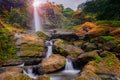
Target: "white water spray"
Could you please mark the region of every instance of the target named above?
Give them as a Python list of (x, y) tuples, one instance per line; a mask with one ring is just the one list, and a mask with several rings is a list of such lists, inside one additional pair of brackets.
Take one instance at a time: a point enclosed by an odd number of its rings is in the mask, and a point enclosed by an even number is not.
[[(35, 32), (39, 31), (43, 31), (43, 30), (40, 18), (38, 11), (38, 6), (37, 2), (39, 1), (35, 0), (34, 1), (34, 20)], [(36, 6), (35, 7), (35, 5), (36, 5)]]
[(53, 42), (51, 41), (46, 41), (45, 43), (48, 48), (46, 55), (46, 59), (47, 58), (51, 55), (52, 55), (52, 48)]
[(65, 71), (66, 70), (74, 70), (73, 65), (71, 60), (67, 58), (66, 61)]
[(33, 69), (32, 68), (28, 68), (27, 71), (23, 70), (23, 73), (27, 75), (31, 78), (36, 79), (38, 76), (33, 73)]

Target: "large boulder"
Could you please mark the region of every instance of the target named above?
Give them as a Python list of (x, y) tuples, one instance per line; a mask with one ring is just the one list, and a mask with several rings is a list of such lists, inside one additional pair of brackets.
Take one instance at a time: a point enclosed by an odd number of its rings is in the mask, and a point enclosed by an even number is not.
[(40, 68), (46, 72), (46, 73), (51, 72), (57, 71), (58, 70), (64, 67), (66, 62), (66, 61), (65, 57), (61, 56), (57, 54), (54, 54), (52, 55), (48, 58), (44, 59), (40, 65)]
[(33, 80), (27, 76), (23, 74), (18, 73), (20, 74), (13, 72), (5, 72), (7, 73), (0, 74), (0, 80)]
[(96, 59), (96, 61), (99, 61), (101, 58), (98, 54), (99, 51), (95, 50), (94, 51), (88, 52), (81, 54), (78, 58), (79, 61), (84, 62), (89, 62), (91, 60)]
[(42, 39), (38, 39), (36, 36), (27, 34), (23, 34), (21, 38), (21, 44), (20, 44), (16, 46), (20, 46), (20, 51), (18, 55), (21, 56), (38, 56), (39, 57), (44, 56), (44, 52), (45, 48), (44, 45), (44, 41)]
[(60, 54), (61, 55), (66, 56), (77, 57), (84, 52), (82, 49), (73, 45), (67, 44), (69, 43), (62, 41), (64, 40), (58, 39), (56, 39), (54, 43), (53, 52), (56, 53)]
[[(108, 53), (106, 57), (104, 57), (97, 62), (96, 61), (96, 60), (91, 61), (86, 64), (82, 71), (80, 76), (77, 78), (75, 79), (77, 80), (108, 80), (108, 79), (112, 80), (119, 80), (120, 76), (120, 62), (116, 56), (115, 55), (111, 53), (112, 54)], [(105, 76), (108, 75), (110, 76), (106, 76), (109, 78), (107, 79), (106, 78)], [(100, 74), (103, 75), (101, 78)], [(114, 76), (112, 76), (113, 74)], [(114, 79), (112, 78), (114, 77)]]

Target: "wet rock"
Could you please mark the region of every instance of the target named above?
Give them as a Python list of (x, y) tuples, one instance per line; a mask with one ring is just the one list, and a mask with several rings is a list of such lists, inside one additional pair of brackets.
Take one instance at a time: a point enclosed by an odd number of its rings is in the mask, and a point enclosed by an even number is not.
[(57, 54), (53, 54), (55, 55), (52, 55), (48, 58), (44, 59), (40, 65), (40, 69), (43, 70), (48, 73), (49, 72), (53, 72), (58, 70), (64, 67), (66, 62), (66, 61), (65, 57), (61, 56)]
[(81, 48), (71, 45), (63, 41), (64, 40), (57, 39), (56, 41), (55, 39), (53, 50), (54, 53), (57, 53), (61, 55), (66, 56), (77, 57), (84, 52)]
[(108, 41), (110, 42), (106, 42), (103, 46), (103, 50), (106, 50), (111, 51), (116, 47), (118, 43), (115, 41)]
[(22, 73), (22, 71), (23, 69), (19, 67), (14, 67), (10, 66), (12, 67), (1, 67), (0, 69), (0, 73), (11, 72)]
[(102, 57), (106, 57), (106, 56), (111, 54), (112, 53), (108, 51), (104, 51), (100, 53), (101, 58)]
[(80, 40), (82, 41), (77, 41), (73, 42), (73, 45), (79, 47), (81, 47), (83, 45), (84, 41)]
[[(116, 76), (120, 75), (120, 62), (117, 57), (113, 54), (109, 54), (105, 57), (104, 57), (100, 60), (99, 61), (99, 62), (94, 61), (96, 60), (90, 61), (90, 62), (86, 64), (81, 73), (81, 75), (75, 80), (83, 80), (81, 79), (90, 80), (103, 80), (101, 78), (103, 77), (99, 76), (100, 75), (96, 73), (105, 73), (110, 76), (112, 75), (110, 74), (116, 75)], [(112, 80), (120, 80), (118, 79), (109, 79)], [(92, 76), (91, 74), (92, 72)]]
[(35, 65), (40, 63), (42, 59), (40, 58), (21, 58), (17, 59), (11, 59), (5, 62), (4, 63), (2, 66), (17, 66), (23, 64), (23, 63), (28, 66), (29, 65)]
[(36, 33), (39, 38), (43, 40), (48, 40), (49, 36), (45, 33), (41, 31), (39, 31)]
[(79, 61), (84, 62), (89, 62), (91, 60), (98, 58), (100, 59), (100, 55), (99, 57), (98, 52), (100, 51), (96, 50), (94, 51), (88, 52), (81, 54), (78, 58)]
[(5, 72), (11, 72), (22, 73), (23, 69), (19, 67), (6, 67), (5, 70)]
[(46, 75), (41, 75), (43, 76), (40, 76), (36, 79), (39, 80), (50, 80), (50, 76)]
[(32, 45), (24, 44), (23, 46), (22, 44), (20, 51), (21, 49), (21, 54), (18, 56), (30, 56), (33, 57), (31, 56), (36, 57), (34, 56), (40, 57), (44, 56), (44, 52), (45, 48), (42, 46)]
[(10, 72), (5, 72), (7, 73), (0, 74), (0, 80), (24, 80), (22, 79), (27, 80), (32, 80), (32, 79), (25, 75), (20, 73)]
[(81, 47), (83, 50), (87, 52), (87, 51), (91, 51), (96, 49), (96, 45), (93, 43), (85, 42), (87, 43), (84, 43)]
[(93, 72), (88, 70), (84, 70), (79, 77), (74, 80), (102, 80), (100, 77)]

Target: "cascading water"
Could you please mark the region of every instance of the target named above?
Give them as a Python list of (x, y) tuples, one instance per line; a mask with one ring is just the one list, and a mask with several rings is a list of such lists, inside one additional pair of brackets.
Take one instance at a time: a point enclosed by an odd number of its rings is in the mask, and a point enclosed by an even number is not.
[(38, 13), (38, 7), (40, 3), (40, 2), (37, 1), (39, 0), (34, 0), (34, 20), (35, 32), (39, 31), (43, 31), (42, 25), (41, 22), (40, 17)]
[(23, 73), (27, 75), (31, 78), (36, 79), (38, 76), (33, 73), (33, 69), (32, 68), (28, 68), (27, 71), (23, 70)]
[(48, 58), (51, 54), (52, 56), (52, 47), (53, 43), (51, 39), (50, 41), (46, 41), (45, 43), (48, 49), (46, 54), (46, 58)]
[(74, 70), (72, 62), (68, 57), (66, 60), (65, 70)]

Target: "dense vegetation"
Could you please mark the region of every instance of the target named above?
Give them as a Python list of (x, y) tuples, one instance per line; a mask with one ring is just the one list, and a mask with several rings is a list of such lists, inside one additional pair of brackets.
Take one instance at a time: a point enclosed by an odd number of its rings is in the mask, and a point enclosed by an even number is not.
[(96, 18), (98, 20), (120, 20), (120, 8), (119, 10), (120, 6), (120, 3), (119, 5), (120, 1), (118, 0), (92, 0), (87, 2), (86, 1), (85, 6), (83, 10), (86, 14), (93, 14)]
[(23, 27), (21, 28), (27, 27), (28, 17), (29, 19), (28, 15), (29, 16), (27, 9), (27, 5), (26, 2), (27, 4), (26, 0), (25, 1), (23, 0), (0, 0), (0, 17), (6, 21), (7, 22), (11, 24), (16, 27)]
[(15, 54), (17, 50), (15, 47), (14, 40), (13, 39), (13, 35), (12, 37), (11, 33), (9, 29), (6, 29), (8, 28), (2, 25), (0, 25), (0, 59), (5, 60), (12, 58), (16, 58), (16, 54)]

